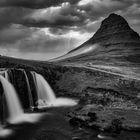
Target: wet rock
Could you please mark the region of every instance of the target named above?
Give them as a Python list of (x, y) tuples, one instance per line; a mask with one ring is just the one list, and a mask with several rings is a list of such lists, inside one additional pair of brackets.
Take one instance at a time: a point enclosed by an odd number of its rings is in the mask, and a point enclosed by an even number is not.
[(72, 117), (69, 121), (69, 123), (73, 126), (79, 126), (79, 127), (83, 125), (84, 125), (85, 122), (82, 120), (78, 118), (74, 117), (73, 119)]

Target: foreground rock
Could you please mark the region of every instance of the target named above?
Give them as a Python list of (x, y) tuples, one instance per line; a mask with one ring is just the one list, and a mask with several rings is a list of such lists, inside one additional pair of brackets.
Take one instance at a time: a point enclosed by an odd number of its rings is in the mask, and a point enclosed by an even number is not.
[(98, 129), (102, 131), (106, 131), (118, 133), (122, 130), (129, 130), (140, 131), (140, 111), (138, 110), (129, 109), (113, 108), (105, 107), (93, 104), (91, 105), (87, 105), (78, 111), (70, 112), (68, 115), (70, 124), (74, 126), (83, 127), (87, 127), (94, 128)]
[(139, 102), (137, 102), (131, 98), (128, 98), (128, 96), (122, 95), (112, 90), (97, 89), (91, 88), (89, 88), (84, 91), (85, 95), (81, 96), (80, 101), (80, 106), (79, 106), (73, 111), (68, 113), (69, 122), (72, 126), (85, 127), (91, 128), (94, 129), (98, 129), (102, 131), (104, 131), (116, 133), (120, 133), (121, 130), (129, 130), (140, 131), (140, 109)]
[(86, 127), (93, 129), (97, 129), (104, 132), (119, 133), (123, 130), (125, 130), (140, 131), (140, 108), (139, 103), (134, 100), (131, 99), (133, 98), (127, 98), (129, 97), (120, 94), (112, 90), (108, 90), (100, 89), (89, 88), (84, 91), (85, 95), (81, 96), (80, 101), (80, 106), (79, 106), (74, 110), (73, 111), (68, 113), (67, 116), (71, 125), (75, 127), (85, 128)]

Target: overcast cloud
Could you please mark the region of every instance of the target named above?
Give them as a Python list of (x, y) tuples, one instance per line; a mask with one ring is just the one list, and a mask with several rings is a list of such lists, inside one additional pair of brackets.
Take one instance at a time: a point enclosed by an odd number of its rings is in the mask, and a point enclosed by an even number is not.
[(111, 13), (117, 13), (125, 17), (129, 23), (132, 28), (140, 34), (140, 0), (78, 0), (0, 0), (0, 53), (4, 55), (19, 57), (26, 59), (38, 59), (45, 60), (62, 55), (63, 54), (83, 43), (83, 42), (87, 40), (96, 32), (100, 25), (100, 22)]

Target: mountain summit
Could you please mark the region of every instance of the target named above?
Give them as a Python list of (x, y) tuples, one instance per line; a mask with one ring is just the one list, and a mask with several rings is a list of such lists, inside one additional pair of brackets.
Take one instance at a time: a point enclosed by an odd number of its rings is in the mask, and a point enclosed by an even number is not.
[(54, 60), (54, 61), (71, 62), (76, 62), (80, 63), (91, 62), (95, 64), (99, 64), (104, 63), (108, 64), (117, 63), (132, 63), (130, 62), (140, 63), (140, 38), (139, 34), (134, 31), (129, 25), (125, 19), (121, 16), (113, 13), (114, 14), (111, 14), (101, 22), (101, 26), (100, 27), (94, 35), (87, 41), (80, 46), (75, 49), (74, 49), (67, 54), (59, 58)]
[[(132, 29), (130, 27), (128, 23), (122, 16), (113, 13), (111, 14), (101, 22), (101, 26), (100, 27), (97, 31), (93, 36), (93, 37), (83, 44), (80, 47), (82, 47), (86, 44), (91, 44), (98, 43), (103, 45), (119, 43), (137, 42), (135, 43), (139, 42), (140, 44), (140, 38), (138, 33), (137, 33)], [(80, 48), (79, 47), (77, 48), (76, 49)]]
[(107, 18), (103, 20), (99, 29), (94, 35), (91, 40), (95, 41), (96, 42), (100, 41), (106, 43), (112, 43), (129, 42), (136, 42), (140, 40), (140, 38), (138, 34), (139, 33), (134, 32), (130, 27), (125, 19), (121, 16), (113, 13), (114, 14), (110, 14)]

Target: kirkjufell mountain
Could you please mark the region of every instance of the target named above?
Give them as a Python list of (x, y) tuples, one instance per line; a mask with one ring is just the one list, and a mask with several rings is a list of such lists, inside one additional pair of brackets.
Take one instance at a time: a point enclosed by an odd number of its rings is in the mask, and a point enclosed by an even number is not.
[(87, 63), (97, 64), (116, 65), (122, 65), (139, 64), (140, 62), (140, 38), (139, 34), (134, 31), (129, 25), (127, 21), (121, 16), (113, 13), (103, 20), (100, 27), (94, 35), (88, 41), (84, 43), (80, 46), (63, 56), (53, 60), (53, 62), (58, 61), (66, 63), (76, 63), (76, 62), (84, 64)]

